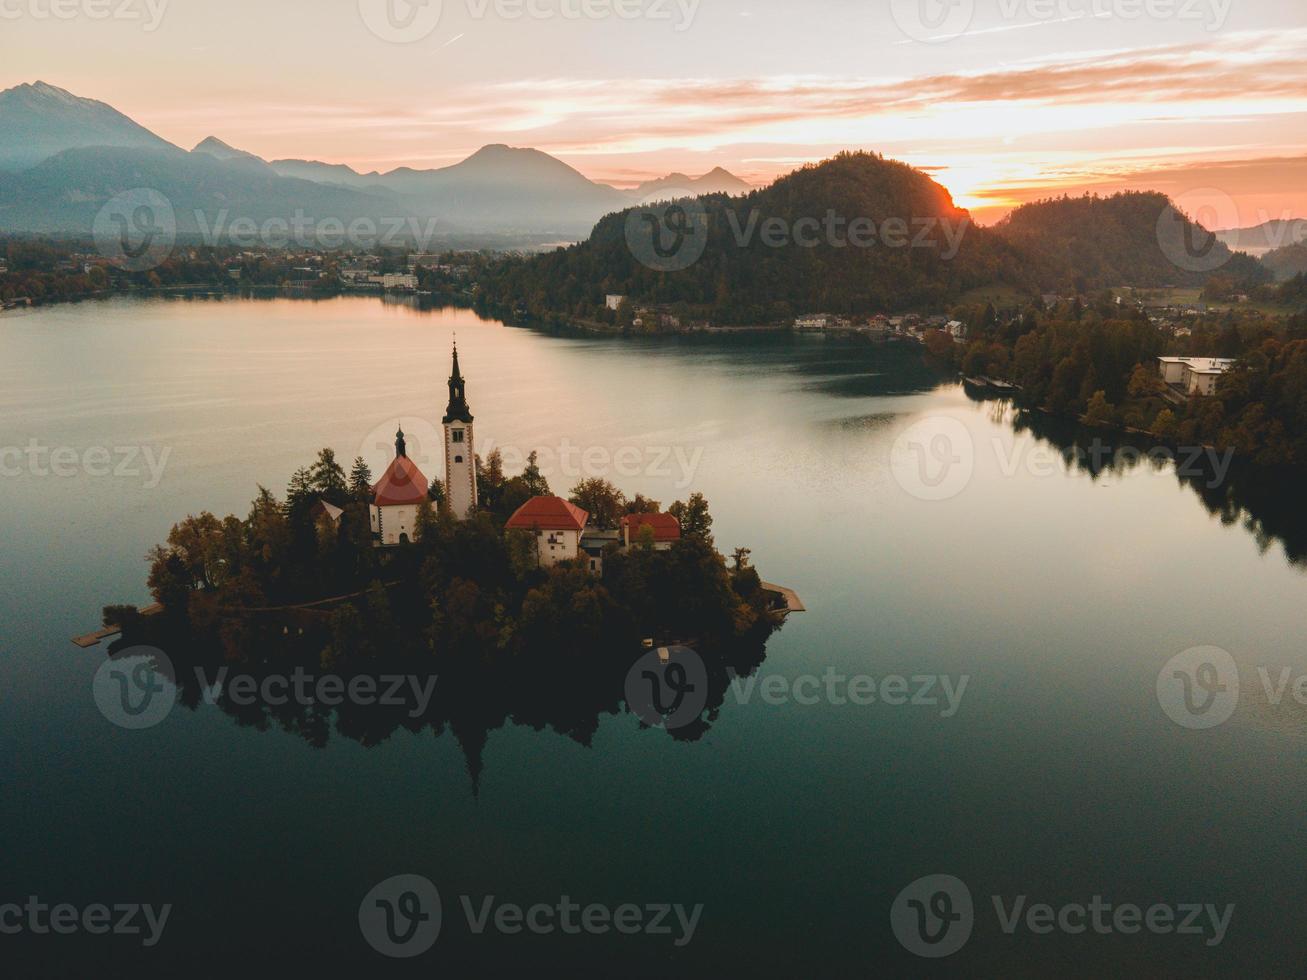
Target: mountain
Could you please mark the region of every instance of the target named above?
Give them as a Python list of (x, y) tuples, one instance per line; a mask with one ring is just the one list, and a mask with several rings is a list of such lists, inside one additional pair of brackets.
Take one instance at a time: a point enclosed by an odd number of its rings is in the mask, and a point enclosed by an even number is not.
[(591, 181), (563, 162), (537, 149), (489, 145), (456, 165), (427, 171), (404, 167), (384, 173), (361, 174), (347, 166), (300, 160), (276, 160), (271, 165), (277, 173), (322, 183), (376, 192), (389, 191), (402, 196), (424, 212), (437, 215), (458, 226), (498, 231), (531, 231), (584, 236), (601, 216), (631, 203), (629, 198), (614, 188)]
[(210, 136), (194, 147), (191, 153), (203, 153), (221, 160), (228, 161), (236, 159), (249, 160), (265, 163), (262, 159), (251, 153), (232, 147), (214, 136)]
[(1107, 197), (1091, 195), (1044, 200), (1018, 207), (992, 229), (1026, 256), (1030, 272), (1045, 290), (1086, 292), (1116, 286), (1157, 287), (1172, 285), (1200, 286), (1217, 270), (1226, 275), (1261, 275), (1257, 262), (1248, 256), (1234, 253), (1217, 237), (1176, 210), (1167, 195), (1155, 192), (1126, 192)]
[[(314, 221), (332, 220), (346, 225), (358, 217), (380, 221), (396, 213), (392, 198), (278, 176), (260, 161), (237, 157), (227, 161), (206, 153), (188, 153), (178, 148), (154, 149), (96, 147), (66, 150), (19, 174), (0, 174), (0, 230), (90, 235), (98, 211), (117, 194), (146, 187), (162, 195), (172, 206), (179, 237), (203, 236), (212, 228), (225, 241), (229, 231), (248, 238), (267, 222), (291, 222), (299, 212)], [(241, 220), (245, 230), (232, 224)]]
[(719, 166), (700, 178), (691, 178), (681, 173), (674, 173), (665, 177), (644, 182), (632, 191), (632, 196), (641, 201), (656, 200), (655, 195), (665, 192), (683, 196), (677, 192), (689, 192), (696, 196), (721, 193), (732, 195), (746, 194), (754, 187)]
[(279, 175), (317, 182), (355, 187), (380, 187), (381, 174), (374, 171), (367, 174), (361, 174), (345, 164), (330, 164), (314, 161), (295, 159), (271, 160), (270, 165)]
[(1216, 233), (1217, 237), (1231, 248), (1245, 251), (1253, 255), (1259, 256), (1276, 249), (1296, 243), (1307, 241), (1307, 219), (1275, 219), (1253, 227), (1220, 231)]
[[(922, 171), (869, 153), (845, 153), (819, 165), (806, 167), (744, 197), (706, 196), (687, 206), (634, 208), (602, 218), (587, 242), (525, 260), (507, 262), (478, 281), (484, 293), (493, 303), (542, 315), (577, 312), (597, 320), (603, 316), (605, 294), (622, 294), (641, 302), (678, 305), (725, 325), (780, 322), (806, 312), (861, 313), (926, 306), (945, 307), (971, 288), (1000, 280), (1027, 286), (1022, 259), (999, 236), (971, 224), (969, 213), (955, 205), (949, 192)], [(907, 234), (902, 241), (894, 230), (900, 221)], [(774, 238), (766, 228), (780, 227), (784, 233)], [(655, 249), (654, 228), (665, 233)], [(827, 215), (839, 216), (839, 224), (828, 225)]]
[(1261, 264), (1269, 270), (1276, 280), (1282, 282), (1307, 272), (1307, 243), (1298, 242), (1271, 251), (1261, 257)]
[(31, 167), (66, 149), (100, 146), (157, 149), (174, 148), (169, 143), (104, 103), (79, 97), (47, 83), (37, 81), (0, 92), (0, 171), (17, 171)]

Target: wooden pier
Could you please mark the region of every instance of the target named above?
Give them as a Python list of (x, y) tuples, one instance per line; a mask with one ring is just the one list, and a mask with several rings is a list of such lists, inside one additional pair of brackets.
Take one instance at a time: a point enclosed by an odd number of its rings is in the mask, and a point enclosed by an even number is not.
[(806, 612), (806, 607), (796, 592), (789, 588), (762, 581), (761, 588), (765, 591), (777, 597), (777, 602), (775, 610), (783, 615)]
[[(110, 626), (86, 635), (73, 638), (72, 642), (82, 648), (90, 648), (98, 645), (104, 640), (121, 634), (121, 627), (115, 626)], [(157, 603), (138, 610), (141, 616), (152, 616), (163, 612), (163, 606)]]

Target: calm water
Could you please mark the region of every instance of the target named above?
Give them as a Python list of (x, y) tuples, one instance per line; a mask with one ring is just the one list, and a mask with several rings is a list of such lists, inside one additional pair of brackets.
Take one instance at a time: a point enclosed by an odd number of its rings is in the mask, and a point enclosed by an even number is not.
[[(1205, 976), (1299, 973), (1306, 944), (1307, 707), (1265, 698), (1256, 668), (1306, 673), (1307, 576), (1285, 556), (1302, 519), (1274, 504), (1222, 519), (1166, 466), (1092, 472), (1036, 465), (1062, 437), (1018, 426), (1009, 412), (940, 382), (913, 354), (812, 339), (645, 342), (552, 338), (452, 311), (423, 313), (369, 298), (327, 301), (122, 301), (61, 307), (0, 319), (0, 447), (143, 447), (170, 454), (156, 487), (140, 461), (141, 476), (37, 475), (25, 463), (1, 479), (0, 659), (0, 901), (172, 903), (162, 943), (144, 951), (138, 937), (0, 936), (20, 975), (194, 975), (242, 970), (440, 976), (527, 972), (551, 963), (582, 976), (1104, 975)], [(794, 587), (809, 607), (770, 642), (760, 675), (965, 675), (970, 679), (955, 716), (931, 706), (770, 703), (730, 696), (703, 740), (679, 742), (625, 714), (604, 716), (590, 744), (513, 722), (489, 734), (476, 796), (454, 736), (400, 731), (372, 748), (336, 734), (321, 748), (288, 731), (242, 727), (215, 707), (176, 708), (160, 726), (134, 733), (110, 725), (90, 696), (102, 649), (79, 652), (68, 639), (93, 627), (106, 601), (146, 602), (144, 554), (179, 517), (204, 509), (243, 514), (259, 483), (277, 489), (323, 445), (382, 464), (397, 418), (419, 439), (441, 415), (451, 336), (456, 331), (481, 445), (543, 449), (556, 491), (571, 486), (555, 458), (570, 445), (623, 461), (615, 482), (665, 502), (701, 489), (714, 507), (718, 547), (749, 546), (764, 578)], [(703, 904), (697, 933), (679, 949), (670, 937), (473, 935), (463, 920), (458, 895), (517, 903)], [(1004, 934), (991, 895), (1034, 902), (1234, 903), (1228, 936), (1212, 949), (1199, 936)], [(427, 876), (444, 896), (445, 927), (434, 949), (416, 961), (383, 960), (364, 943), (356, 920), (361, 899), (379, 881), (405, 872)], [(978, 910), (971, 942), (947, 961), (916, 959), (895, 941), (888, 910), (906, 884), (939, 872), (967, 883)], [(1230, 722), (1205, 732), (1181, 728), (1158, 707), (1157, 673), (1177, 653), (1204, 644), (1232, 653), (1245, 690)], [(891, 447), (916, 421), (956, 419), (975, 448), (974, 475), (954, 497), (927, 501)]]

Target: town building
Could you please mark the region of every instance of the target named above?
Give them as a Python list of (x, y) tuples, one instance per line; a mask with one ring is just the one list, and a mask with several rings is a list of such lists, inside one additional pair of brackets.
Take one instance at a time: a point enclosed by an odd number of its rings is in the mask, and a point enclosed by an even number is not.
[(617, 311), (626, 298), (624, 295), (616, 294), (606, 294), (606, 308), (611, 311)]
[(396, 457), (373, 488), (373, 501), (371, 507), (371, 529), (374, 541), (378, 546), (392, 546), (410, 543), (415, 537), (418, 511), (422, 501), (429, 499), (429, 482), (415, 463), (408, 458), (404, 434), (401, 428), (396, 435)]
[(1159, 374), (1165, 383), (1178, 388), (1186, 394), (1209, 396), (1215, 393), (1219, 378), (1235, 364), (1234, 359), (1218, 358), (1182, 357), (1159, 357)]
[(535, 535), (539, 565), (544, 568), (553, 567), (565, 561), (577, 559), (581, 553), (581, 541), (589, 519), (588, 513), (570, 502), (556, 496), (537, 496), (528, 501), (514, 513), (505, 526), (507, 530), (524, 530)]

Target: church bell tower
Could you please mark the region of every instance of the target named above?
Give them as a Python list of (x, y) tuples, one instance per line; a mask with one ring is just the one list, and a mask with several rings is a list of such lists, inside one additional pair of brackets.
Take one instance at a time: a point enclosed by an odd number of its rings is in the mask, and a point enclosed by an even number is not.
[(452, 515), (459, 520), (469, 517), (477, 508), (477, 490), (473, 435), (473, 417), (467, 404), (465, 392), (465, 383), (460, 371), (457, 347), (454, 343), (452, 372), (448, 382), (449, 402), (443, 421), (445, 441), (446, 481), (446, 502)]

